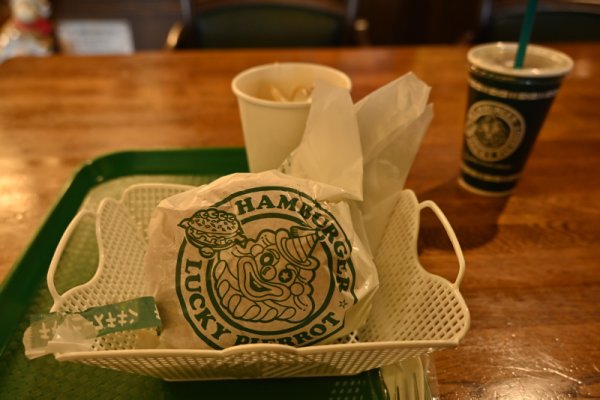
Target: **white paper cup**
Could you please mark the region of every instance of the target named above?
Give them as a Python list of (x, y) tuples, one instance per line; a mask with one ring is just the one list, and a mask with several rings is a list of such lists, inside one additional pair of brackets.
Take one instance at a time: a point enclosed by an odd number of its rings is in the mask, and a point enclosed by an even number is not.
[(285, 97), (291, 97), (293, 92), (299, 88), (312, 88), (318, 79), (340, 87), (351, 89), (351, 80), (346, 74), (333, 68), (322, 65), (306, 63), (274, 63), (255, 67), (239, 73), (232, 81), (232, 89), (237, 97), (249, 166), (251, 172), (258, 172), (279, 167), (284, 160), (300, 143), (305, 127), (311, 101), (284, 102), (272, 100), (271, 88), (275, 86)]

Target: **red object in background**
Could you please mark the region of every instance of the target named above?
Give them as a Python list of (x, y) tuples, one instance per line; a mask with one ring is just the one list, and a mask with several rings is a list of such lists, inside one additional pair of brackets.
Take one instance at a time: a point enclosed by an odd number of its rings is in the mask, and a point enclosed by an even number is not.
[(43, 17), (41, 17), (30, 23), (26, 23), (22, 21), (16, 20), (14, 22), (14, 26), (21, 31), (35, 33), (43, 36), (47, 36), (51, 34), (53, 29), (52, 25), (49, 20)]

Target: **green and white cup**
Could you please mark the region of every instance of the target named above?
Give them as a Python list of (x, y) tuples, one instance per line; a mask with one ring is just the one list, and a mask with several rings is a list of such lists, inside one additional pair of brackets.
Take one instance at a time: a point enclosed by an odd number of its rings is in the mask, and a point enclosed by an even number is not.
[(468, 53), (469, 69), (469, 93), (464, 135), (463, 153), (459, 183), (466, 189), (479, 194), (494, 196), (502, 196), (510, 194), (517, 183), (535, 141), (563, 79), (572, 70), (573, 62), (569, 56), (557, 50), (535, 45), (528, 45), (523, 67), (517, 70), (513, 66), (518, 44), (497, 42), (473, 47)]

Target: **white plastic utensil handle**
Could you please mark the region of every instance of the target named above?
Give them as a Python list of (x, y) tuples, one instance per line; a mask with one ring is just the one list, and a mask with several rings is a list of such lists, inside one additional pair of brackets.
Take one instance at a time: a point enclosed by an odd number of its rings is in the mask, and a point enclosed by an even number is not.
[(56, 271), (64, 250), (73, 233), (82, 219), (87, 216), (95, 216), (95, 213), (90, 211), (80, 211), (69, 224), (63, 234), (58, 244), (51, 261), (47, 275), (47, 284), (50, 294), (54, 301), (54, 307), (61, 301), (62, 297), (55, 288), (54, 277)]
[(428, 200), (420, 203), (418, 208), (421, 210), (427, 208), (431, 209), (438, 218), (446, 231), (457, 257), (459, 265), (459, 270), (455, 281), (453, 285), (458, 288), (463, 278), (465, 270), (465, 261), (463, 253), (457, 238), (454, 231), (446, 217), (438, 206), (432, 201)]

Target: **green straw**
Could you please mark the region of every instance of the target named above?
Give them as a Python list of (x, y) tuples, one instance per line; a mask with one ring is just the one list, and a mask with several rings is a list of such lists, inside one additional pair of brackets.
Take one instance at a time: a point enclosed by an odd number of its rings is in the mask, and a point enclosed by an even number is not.
[(526, 52), (526, 49), (531, 35), (535, 13), (537, 5), (537, 0), (528, 0), (526, 12), (520, 34), (518, 48), (514, 64), (514, 68), (518, 69), (522, 68)]

